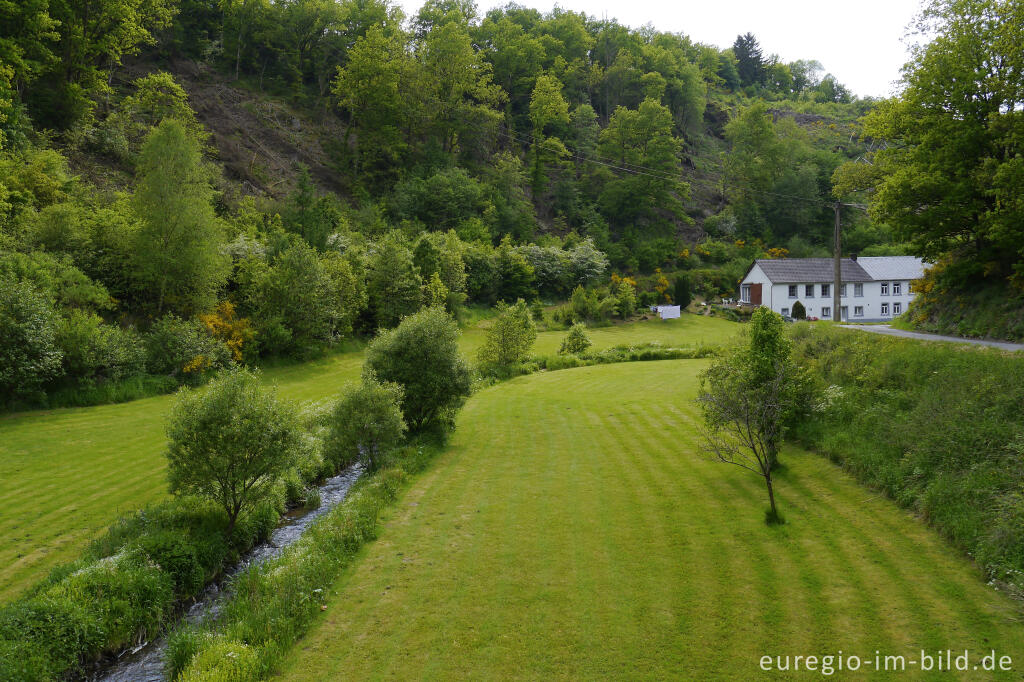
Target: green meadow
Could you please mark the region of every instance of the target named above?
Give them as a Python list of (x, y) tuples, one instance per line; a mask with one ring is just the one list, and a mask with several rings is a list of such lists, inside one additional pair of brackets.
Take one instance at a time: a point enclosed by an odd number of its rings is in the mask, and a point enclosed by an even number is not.
[[(9, 599), (45, 574), (56, 564), (75, 558), (84, 546), (120, 515), (166, 497), (164, 449), (164, 419), (174, 398), (170, 394), (121, 404), (22, 413), (0, 417), (0, 523), (0, 537), (6, 538), (0, 549), (0, 599)], [(359, 378), (364, 353), (355, 350), (333, 354), (307, 363), (277, 366), (264, 371), (266, 382), (276, 384), (282, 396), (304, 403), (334, 398), (344, 383)], [(739, 326), (723, 320), (689, 315), (675, 321), (651, 320), (590, 330), (595, 350), (628, 343), (659, 342), (668, 345), (691, 345), (720, 342), (736, 332)], [(461, 342), (463, 352), (472, 359), (486, 334), (486, 319), (465, 330)], [(556, 353), (565, 332), (541, 332), (534, 349), (537, 354)]]
[[(693, 402), (703, 361), (684, 360), (607, 365), (525, 376), (481, 391), (467, 402), (448, 448), (385, 513), (379, 536), (336, 584), (320, 619), (285, 662), (283, 679), (545, 679), (549, 678), (750, 679), (762, 676), (761, 655), (855, 655), (874, 662), (875, 652), (917, 660), (921, 650), (968, 650), (973, 666), (992, 650), (1024, 663), (1024, 628), (1020, 623), (1020, 605), (985, 584), (980, 570), (920, 521), (860, 484), (821, 456), (786, 448), (775, 488), (786, 525), (766, 527), (764, 484), (749, 472), (710, 460), (699, 451), (698, 415)], [(919, 676), (917, 665), (908, 663), (904, 675)]]

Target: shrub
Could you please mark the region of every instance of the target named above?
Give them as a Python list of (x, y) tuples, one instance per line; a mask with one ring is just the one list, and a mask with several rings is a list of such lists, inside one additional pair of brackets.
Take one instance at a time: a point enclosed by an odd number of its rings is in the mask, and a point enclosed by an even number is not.
[(62, 351), (64, 370), (68, 377), (84, 379), (105, 379), (118, 380), (143, 373), (145, 369), (146, 353), (141, 337), (133, 330), (105, 324), (97, 314), (74, 310), (57, 324), (56, 341)]
[(478, 361), (483, 369), (494, 372), (506, 371), (526, 361), (537, 335), (537, 331), (525, 302), (520, 298), (516, 304), (510, 306), (502, 302), (497, 305), (498, 314), (494, 319), (488, 331), (486, 339), (478, 353)]
[(172, 411), (167, 428), (169, 443), (167, 454), (170, 489), (173, 494), (196, 494), (216, 501), (221, 505), (229, 520), (228, 533), (233, 529), (240, 514), (266, 498), (270, 488), (293, 462), (301, 444), (296, 410), (260, 386), (258, 374), (238, 368), (216, 379), (201, 394), (183, 388)]
[(453, 426), (454, 412), (470, 393), (470, 370), (459, 353), (457, 342), (459, 331), (453, 320), (441, 309), (429, 308), (405, 318), (396, 329), (382, 332), (368, 347), (363, 374), (375, 376), (380, 381), (397, 383), (403, 387), (402, 412), (411, 431), (420, 431), (435, 425)]
[(339, 468), (358, 460), (368, 472), (378, 469), (385, 456), (399, 445), (407, 428), (400, 407), (403, 395), (402, 386), (391, 382), (379, 382), (369, 373), (364, 377), (361, 385), (350, 387), (337, 403), (332, 413), (330, 429), (325, 444), (326, 455)]
[(676, 276), (673, 287), (673, 300), (675, 304), (680, 306), (685, 309), (689, 305), (692, 300), (689, 278), (684, 273)]
[(28, 284), (7, 280), (0, 280), (0, 339), (4, 339), (0, 346), (0, 392), (9, 397), (29, 396), (39, 391), (44, 384), (59, 373), (62, 354), (55, 340), (56, 326), (56, 317), (50, 305)]
[(153, 324), (145, 338), (147, 370), (153, 374), (167, 375), (186, 380), (196, 381), (209, 371), (227, 367), (231, 361), (230, 350), (220, 341), (212, 336), (204, 325), (198, 320), (184, 320), (170, 313)]
[(560, 348), (559, 353), (564, 355), (567, 354), (578, 355), (583, 353), (593, 344), (586, 333), (586, 326), (580, 323), (575, 323), (564, 338)]
[(791, 312), (793, 318), (797, 320), (802, 320), (806, 319), (806, 310), (804, 306), (800, 301), (796, 301), (793, 305)]

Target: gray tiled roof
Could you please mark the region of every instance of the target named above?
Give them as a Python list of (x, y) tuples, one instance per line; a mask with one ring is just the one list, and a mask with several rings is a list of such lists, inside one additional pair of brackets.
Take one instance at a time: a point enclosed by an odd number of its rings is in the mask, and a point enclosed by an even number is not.
[(924, 273), (925, 265), (921, 259), (913, 256), (884, 256), (882, 257), (861, 257), (857, 261), (867, 273), (875, 280), (912, 280), (921, 278)]
[[(773, 283), (805, 283), (832, 282), (834, 275), (833, 258), (792, 258), (790, 259), (757, 259), (756, 263)], [(846, 282), (867, 282), (873, 280), (872, 276), (856, 261), (844, 257), (841, 261), (841, 279)]]

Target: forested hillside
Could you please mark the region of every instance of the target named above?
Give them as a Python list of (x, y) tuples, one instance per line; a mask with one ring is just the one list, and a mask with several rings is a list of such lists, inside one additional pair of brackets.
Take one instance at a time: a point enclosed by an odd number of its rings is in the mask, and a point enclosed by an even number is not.
[[(749, 260), (762, 255), (825, 255), (830, 247), (834, 173), (840, 194), (853, 196), (884, 175), (893, 148), (882, 140), (903, 132), (883, 125), (891, 106), (873, 111), (874, 138), (862, 136), (857, 119), (876, 104), (855, 98), (814, 60), (786, 63), (763, 53), (749, 32), (726, 49), (696, 43), (685, 36), (554, 9), (547, 14), (512, 5), (480, 15), (472, 2), (430, 1), (411, 18), (383, 0), (145, 0), (34, 0), (0, 5), (0, 320), (7, 340), (0, 375), (9, 398), (32, 400), (64, 390), (62, 400), (118, 399), (198, 379), (222, 365), (276, 355), (306, 356), (354, 333), (390, 326), (422, 306), (443, 303), (454, 315), (467, 303), (573, 299), (553, 323), (628, 317), (637, 306), (693, 290), (704, 296), (731, 295)], [(878, 209), (874, 221), (855, 209), (844, 216), (847, 252), (903, 253), (916, 232), (888, 228), (906, 223), (899, 207)]]

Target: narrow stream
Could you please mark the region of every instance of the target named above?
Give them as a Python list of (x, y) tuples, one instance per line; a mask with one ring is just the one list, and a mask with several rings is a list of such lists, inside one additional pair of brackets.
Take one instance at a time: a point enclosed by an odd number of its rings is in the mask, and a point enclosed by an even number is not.
[[(351, 486), (362, 472), (358, 464), (329, 479), (320, 487), (321, 503), (319, 507), (300, 516), (285, 517), (284, 524), (275, 529), (268, 541), (254, 548), (219, 581), (212, 583), (182, 617), (183, 622), (197, 624), (219, 615), (224, 595), (231, 582), (231, 578), (252, 566), (263, 562), (278, 555), (282, 549), (294, 543), (312, 523), (344, 500)], [(163, 655), (166, 647), (166, 635), (133, 649), (127, 650), (109, 667), (91, 677), (92, 680), (106, 682), (162, 682), (165, 678)]]

